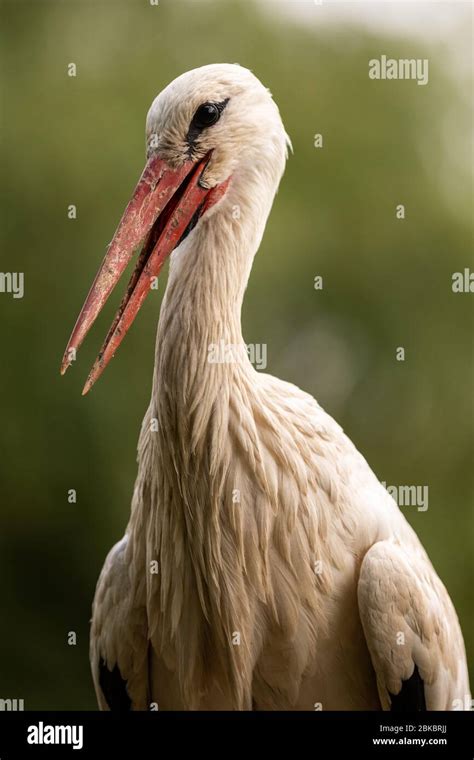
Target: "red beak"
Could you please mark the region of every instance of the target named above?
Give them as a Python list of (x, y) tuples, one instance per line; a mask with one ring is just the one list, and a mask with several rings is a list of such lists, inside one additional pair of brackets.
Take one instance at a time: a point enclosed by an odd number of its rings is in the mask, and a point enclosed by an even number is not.
[(75, 358), (76, 353), (100, 312), (131, 258), (134, 250), (141, 246), (141, 251), (119, 308), (84, 387), (83, 394), (87, 393), (104, 370), (123, 339), (150, 290), (151, 280), (158, 275), (167, 257), (182, 239), (189, 225), (198, 218), (225, 193), (228, 181), (211, 189), (203, 188), (199, 183), (211, 154), (197, 162), (187, 161), (177, 169), (173, 169), (164, 161), (156, 156), (149, 159), (121, 220), (83, 306), (66, 348), (61, 367), (61, 375), (65, 372)]

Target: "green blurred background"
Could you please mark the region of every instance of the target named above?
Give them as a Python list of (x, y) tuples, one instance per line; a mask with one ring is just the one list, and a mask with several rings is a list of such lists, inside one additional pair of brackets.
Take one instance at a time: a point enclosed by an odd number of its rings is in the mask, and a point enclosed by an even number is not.
[[(155, 329), (166, 279), (150, 297), (111, 367), (88, 397), (81, 398), (82, 385), (121, 296), (113, 297), (66, 378), (59, 378), (59, 363), (77, 313), (144, 162), (144, 119), (151, 100), (170, 80), (186, 70), (211, 62), (237, 62), (252, 69), (273, 92), (294, 147), (247, 290), (242, 323), (247, 342), (268, 344), (268, 372), (303, 386), (339, 421), (380, 478), (390, 484), (429, 485), (429, 510), (402, 509), (420, 536), (457, 607), (472, 663), (473, 519), (472, 295), (451, 292), (451, 274), (470, 266), (471, 224), (469, 73), (459, 59), (470, 44), (465, 12), (450, 33), (425, 33), (433, 6), (421, 7), (419, 38), (359, 23), (357, 3), (340, 21), (324, 22), (316, 14), (331, 12), (308, 1), (301, 16), (286, 4), (201, 0), (121, 1), (3, 2), (2, 169), (2, 271), (25, 272), (24, 299), (1, 293), (1, 360), (0, 698), (24, 698), (26, 709), (96, 709), (88, 662), (88, 625), (95, 584), (108, 549), (124, 533), (134, 480), (137, 435), (150, 395)], [(412, 81), (375, 82), (368, 79), (368, 60), (381, 56), (430, 58), (430, 82), (425, 88)], [(396, 220), (395, 206), (406, 205), (406, 220)], [(312, 288), (315, 275), (325, 278), (322, 292)], [(406, 362), (394, 359), (397, 346), (405, 347)], [(77, 64), (77, 78), (66, 76), (69, 62)], [(77, 220), (66, 217), (69, 204), (77, 205)], [(77, 632), (77, 646), (67, 645), (68, 631)], [(323, 134), (324, 148), (314, 148), (314, 134)], [(70, 488), (77, 489), (77, 504), (67, 503)]]

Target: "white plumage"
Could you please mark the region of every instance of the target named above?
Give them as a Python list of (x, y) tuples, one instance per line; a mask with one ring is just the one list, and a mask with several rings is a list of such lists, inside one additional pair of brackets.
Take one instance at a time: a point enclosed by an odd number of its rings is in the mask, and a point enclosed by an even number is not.
[[(94, 602), (91, 638), (92, 671), (100, 707), (148, 709), (153, 702), (161, 709), (316, 709), (384, 709), (410, 707), (449, 710), (469, 695), (464, 645), (456, 613), (421, 544), (396, 505), (337, 423), (307, 394), (292, 385), (256, 371), (247, 359), (233, 363), (209, 363), (207, 350), (213, 344), (243, 345), (239, 315), (247, 280), (285, 164), (288, 140), (272, 96), (250, 72), (236, 65), (211, 65), (186, 73), (169, 85), (154, 101), (147, 118), (148, 145), (173, 167), (179, 165), (187, 154), (197, 159), (213, 151), (202, 178), (212, 188), (231, 178), (223, 198), (207, 211), (173, 253), (158, 329), (152, 397), (140, 434), (137, 477), (130, 520), (124, 538), (111, 550), (100, 577)], [(223, 103), (221, 119), (196, 135), (189, 126), (201, 103)]]

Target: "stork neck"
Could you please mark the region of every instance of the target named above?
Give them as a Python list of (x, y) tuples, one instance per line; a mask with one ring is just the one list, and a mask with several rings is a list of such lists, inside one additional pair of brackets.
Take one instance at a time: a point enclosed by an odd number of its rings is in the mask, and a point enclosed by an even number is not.
[[(210, 380), (216, 373), (216, 365), (208, 360), (215, 346), (230, 347), (231, 354), (239, 357), (239, 371), (253, 371), (246, 356), (241, 329), (241, 307), (254, 256), (260, 242), (276, 189), (277, 181), (270, 182), (267, 174), (255, 171), (234, 178), (221, 204), (206, 216), (172, 256), (168, 285), (161, 310), (156, 346), (155, 384), (158, 395), (164, 383), (170, 388), (176, 384), (179, 394), (190, 399), (189, 388), (183, 388), (183, 378), (187, 378), (192, 385)], [(226, 370), (231, 374), (233, 369), (226, 363), (219, 376)]]

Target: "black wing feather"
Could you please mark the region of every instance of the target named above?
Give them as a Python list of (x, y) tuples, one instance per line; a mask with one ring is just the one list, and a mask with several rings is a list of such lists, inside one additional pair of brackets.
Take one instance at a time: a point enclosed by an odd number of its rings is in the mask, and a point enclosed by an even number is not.
[(419, 674), (417, 666), (415, 665), (414, 671), (411, 677), (407, 680), (402, 682), (402, 687), (398, 695), (394, 695), (389, 692), (391, 699), (391, 711), (395, 712), (416, 711), (426, 711), (426, 703), (424, 689), (424, 683)]
[(123, 712), (131, 710), (131, 701), (127, 691), (127, 683), (122, 677), (117, 664), (114, 667), (112, 671), (109, 670), (105, 661), (101, 658), (99, 662), (99, 683), (106, 701), (111, 711)]

